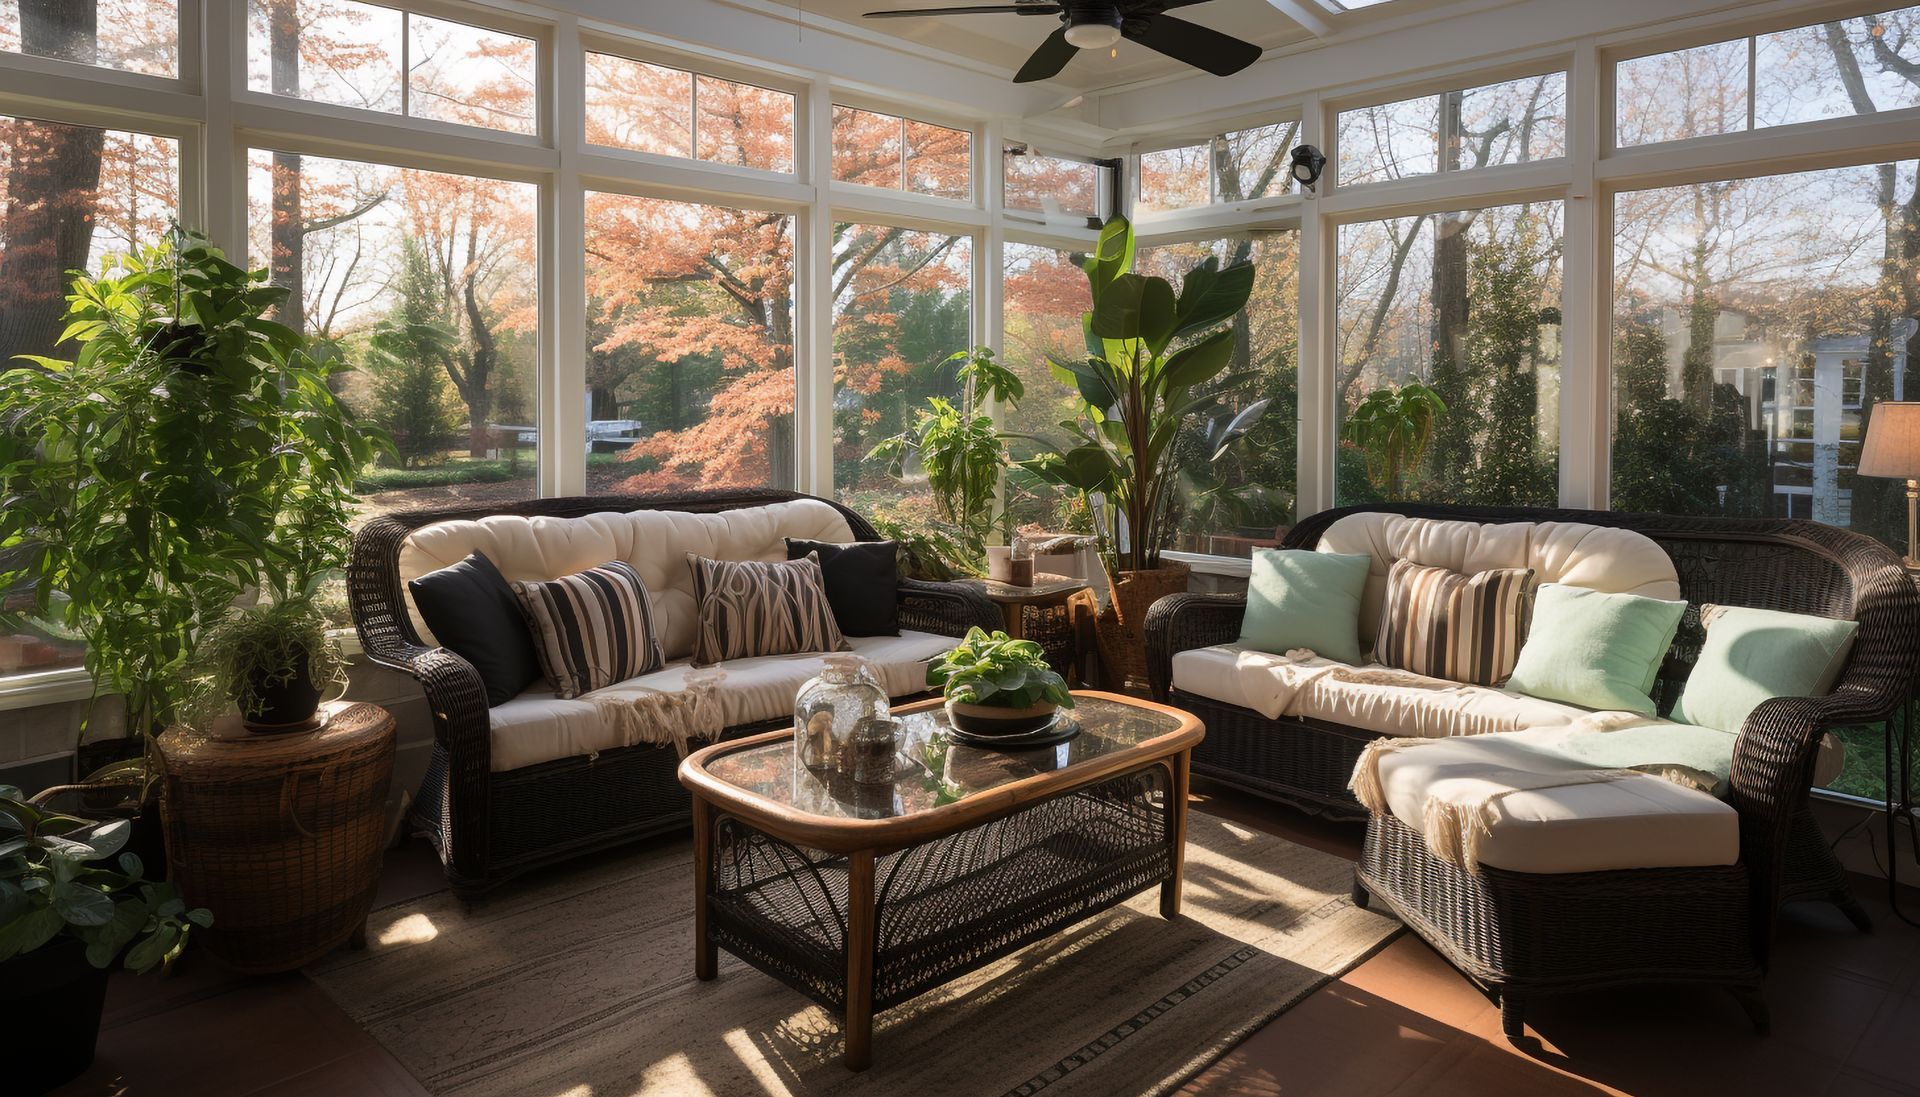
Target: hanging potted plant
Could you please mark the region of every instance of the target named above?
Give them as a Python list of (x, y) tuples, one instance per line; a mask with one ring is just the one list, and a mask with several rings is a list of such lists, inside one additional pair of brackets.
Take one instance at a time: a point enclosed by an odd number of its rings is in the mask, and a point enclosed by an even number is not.
[(1436, 390), (1415, 379), (1402, 385), (1375, 389), (1355, 405), (1342, 429), (1342, 439), (1360, 450), (1365, 460), (1368, 478), (1387, 500), (1396, 501), (1409, 498), (1420, 477), (1420, 469), (1435, 430), (1449, 409)]
[[(1234, 356), (1234, 334), (1227, 322), (1245, 307), (1253, 287), (1255, 265), (1241, 262), (1222, 269), (1212, 258), (1186, 273), (1177, 292), (1168, 280), (1132, 273), (1136, 238), (1126, 218), (1114, 217), (1102, 229), (1095, 250), (1084, 263), (1094, 307), (1082, 316), (1087, 352), (1085, 359), (1049, 358), (1052, 373), (1078, 393), (1080, 419), (1067, 425), (1072, 437), (1020, 465), (1042, 479), (1082, 494), (1095, 507), (1113, 571), (1112, 600), (1096, 619), (1096, 635), (1107, 672), (1117, 687), (1144, 682), (1144, 617), (1154, 600), (1187, 588), (1189, 567), (1161, 559), (1172, 535), (1173, 494), (1181, 482), (1175, 458), (1176, 439), (1189, 420), (1215, 416), (1258, 376), (1254, 371), (1226, 374)], [(1227, 416), (1209, 455), (1215, 460), (1229, 452), (1263, 416), (1270, 402), (1262, 398)]]
[(109, 968), (118, 963), (138, 973), (168, 968), (184, 949), (193, 928), (211, 926), (213, 916), (205, 909), (188, 910), (169, 884), (146, 882), (141, 857), (123, 850), (133, 828), (127, 820), (93, 821), (50, 811), (25, 801), (17, 788), (0, 786), (0, 1058), (10, 1093), (42, 1094), (81, 1074), (94, 1058)]
[[(108, 260), (101, 275), (74, 278), (62, 341), (76, 346), (71, 360), (32, 356), (0, 377), (0, 549), (0, 590), (28, 593), (33, 614), (51, 618), (82, 637), (96, 698), (121, 697), (132, 735), (145, 740), (181, 718), (197, 642), (228, 609), (267, 588), (293, 592), (344, 554), (351, 476), (373, 456), (378, 436), (358, 426), (327, 382), (340, 365), (308, 356), (302, 335), (267, 318), (288, 292), (229, 261), (204, 238), (176, 227), (168, 242)], [(123, 810), (136, 813), (152, 787), (146, 756), (89, 777), (95, 789), (126, 788)]]

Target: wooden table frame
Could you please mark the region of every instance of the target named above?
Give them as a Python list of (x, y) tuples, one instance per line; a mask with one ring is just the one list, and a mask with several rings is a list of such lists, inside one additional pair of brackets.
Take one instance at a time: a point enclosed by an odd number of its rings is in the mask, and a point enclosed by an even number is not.
[[(705, 766), (719, 756), (790, 739), (792, 731), (779, 731), (707, 747), (683, 761), (679, 777), (692, 794), (695, 849), (694, 970), (698, 980), (711, 980), (717, 975), (718, 949), (709, 924), (716, 822), (728, 815), (767, 835), (792, 844), (847, 857), (848, 884), (846, 937), (845, 1064), (855, 1071), (870, 1066), (876, 941), (875, 863), (880, 857), (956, 834), (1038, 806), (1087, 787), (1148, 770), (1162, 770), (1166, 780), (1171, 871), (1160, 883), (1160, 913), (1170, 920), (1180, 912), (1191, 750), (1205, 735), (1199, 719), (1180, 710), (1129, 697), (1078, 690), (1076, 696), (1104, 699), (1174, 716), (1179, 725), (1167, 733), (1129, 748), (1064, 769), (1030, 776), (923, 812), (894, 818), (863, 820), (818, 816), (766, 799), (711, 775)], [(938, 706), (936, 700), (901, 708), (903, 714)], [(1073, 920), (1080, 921), (1103, 908), (1086, 910)], [(1047, 930), (1057, 933), (1071, 922)]]

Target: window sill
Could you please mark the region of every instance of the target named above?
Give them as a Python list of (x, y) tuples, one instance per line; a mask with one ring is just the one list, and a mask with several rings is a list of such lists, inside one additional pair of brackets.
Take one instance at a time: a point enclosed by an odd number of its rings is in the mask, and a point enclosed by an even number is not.
[(1246, 579), (1250, 576), (1251, 560), (1247, 558), (1167, 550), (1161, 553), (1163, 559), (1186, 564), (1197, 574)]
[[(0, 712), (89, 699), (93, 696), (93, 682), (83, 667), (66, 667), (53, 670), (16, 675), (0, 676)], [(329, 630), (328, 635), (338, 643), (345, 658), (350, 661), (360, 658), (363, 653), (355, 630), (347, 628)]]

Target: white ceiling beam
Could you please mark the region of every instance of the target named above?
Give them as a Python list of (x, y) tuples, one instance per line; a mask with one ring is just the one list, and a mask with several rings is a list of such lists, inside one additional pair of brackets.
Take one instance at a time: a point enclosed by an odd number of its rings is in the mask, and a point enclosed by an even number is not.
[(1312, 0), (1268, 0), (1269, 4), (1279, 12), (1311, 33), (1317, 38), (1326, 38), (1335, 30), (1322, 13), (1312, 4)]

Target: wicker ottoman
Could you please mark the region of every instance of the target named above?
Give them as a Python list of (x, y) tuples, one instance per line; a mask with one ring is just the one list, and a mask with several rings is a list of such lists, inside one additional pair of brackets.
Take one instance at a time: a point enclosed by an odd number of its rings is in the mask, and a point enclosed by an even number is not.
[(185, 728), (169, 730), (158, 743), (164, 766), (161, 802), (170, 875), (188, 905), (212, 910), (216, 924), (196, 937), (196, 946), (244, 973), (293, 971), (347, 942), (363, 947), (365, 923), (381, 870), (386, 833), (385, 806), (395, 751), (394, 719), (377, 705), (353, 704), (334, 708), (326, 725), (316, 732), (261, 735), (216, 727), (211, 733)]

